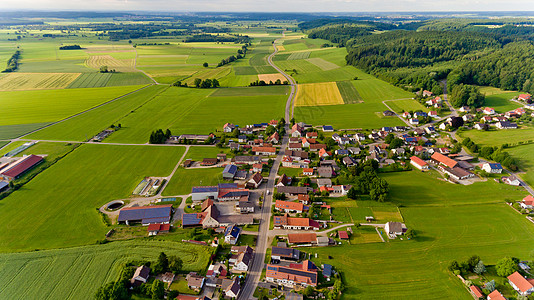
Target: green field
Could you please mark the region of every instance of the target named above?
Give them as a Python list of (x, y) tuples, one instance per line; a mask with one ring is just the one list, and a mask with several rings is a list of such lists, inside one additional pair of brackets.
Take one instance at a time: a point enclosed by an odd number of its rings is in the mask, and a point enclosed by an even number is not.
[(136, 85), (140, 85), (152, 83), (146, 76), (139, 72), (135, 73), (85, 73), (81, 75), (67, 87), (69, 88), (91, 88), (98, 87), (115, 86)]
[(387, 101), (386, 104), (390, 107), (397, 113), (401, 113), (404, 111), (415, 111), (420, 110), (426, 112), (430, 111), (430, 109), (420, 103), (416, 100), (412, 99), (406, 99), (404, 100)]
[(534, 128), (525, 126), (518, 129), (508, 130), (495, 130), (485, 131), (473, 130), (463, 131), (458, 135), (463, 138), (468, 137), (481, 146), (483, 145), (492, 146), (501, 146), (502, 144), (506, 144), (513, 145), (519, 142), (525, 142), (534, 140)]
[(118, 279), (122, 264), (135, 260), (141, 260), (156, 261), (157, 257), (162, 250), (168, 255), (177, 255), (183, 260), (183, 270), (187, 272), (192, 271), (201, 272), (206, 268), (212, 251), (210, 247), (174, 242), (150, 240), (134, 240), (136, 241), (115, 242), (104, 245), (96, 245), (57, 250), (50, 250), (0, 255), (0, 276), (10, 279), (0, 281), (0, 298), (5, 299), (90, 299), (101, 285)]
[(490, 96), (486, 96), (485, 101), (485, 106), (494, 108), (497, 113), (504, 113), (523, 106), (515, 102), (509, 101), (514, 97), (520, 94), (517, 92), (507, 92), (509, 93), (495, 94)]
[(140, 86), (129, 86), (127, 87), (115, 87), (92, 89), (74, 89), (52, 90), (26, 91), (0, 92), (0, 105), (2, 108), (3, 116), (0, 120), (0, 126), (5, 125), (11, 125), (54, 122), (95, 106), (135, 90)]
[(363, 100), (356, 89), (354, 85), (349, 81), (341, 81), (337, 82), (338, 89), (341, 94), (342, 97), (345, 104), (353, 104), (362, 102)]
[(310, 51), (304, 51), (302, 52), (296, 52), (292, 53), (288, 56), (287, 60), (294, 60), (305, 59), (309, 58), (309, 57), (311, 53)]
[(520, 174), (520, 177), (527, 182), (530, 186), (534, 185), (534, 144), (518, 146), (505, 150), (508, 152), (515, 158), (519, 160), (519, 165), (522, 172), (525, 172)]
[(203, 186), (216, 185), (223, 182), (222, 175), (223, 168), (205, 168), (187, 169), (179, 167), (167, 185), (163, 193), (163, 196), (167, 196), (186, 195), (191, 193), (191, 188), (194, 186)]
[(207, 158), (216, 158), (217, 154), (222, 153), (226, 153), (229, 158), (228, 151), (229, 153), (228, 148), (224, 149), (218, 148), (214, 146), (213, 147), (205, 146), (191, 146), (187, 152), (185, 159), (191, 159), (194, 161), (202, 161), (202, 159)]
[[(74, 246), (89, 244), (102, 239), (109, 228), (104, 224), (96, 209), (111, 200), (128, 197), (140, 180), (146, 176), (168, 176), (183, 153), (184, 147), (117, 146), (103, 145), (83, 145), (39, 175), (27, 184), (3, 200), (0, 215), (3, 221), (0, 226), (0, 252), (29, 251), (35, 249), (45, 249)], [(31, 216), (31, 223), (27, 218)]]
[[(88, 140), (96, 134), (112, 125), (121, 118), (151, 99), (155, 95), (160, 93), (168, 87), (155, 85), (146, 88), (135, 93), (70, 119), (29, 135), (28, 138), (37, 139), (65, 140), (84, 141)], [(143, 137), (143, 143), (147, 141), (148, 137)]]
[(51, 123), (35, 123), (31, 124), (26, 124), (10, 125), (0, 126), (0, 139), (10, 139), (18, 137), (29, 132), (43, 127)]

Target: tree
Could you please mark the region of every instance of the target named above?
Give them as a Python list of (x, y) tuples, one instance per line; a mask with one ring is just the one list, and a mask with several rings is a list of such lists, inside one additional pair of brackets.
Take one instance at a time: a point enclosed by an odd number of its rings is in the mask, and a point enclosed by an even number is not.
[(179, 292), (175, 290), (170, 290), (167, 295), (167, 299), (174, 299), (178, 297), (179, 296)]
[(315, 289), (311, 286), (309, 286), (304, 289), (303, 294), (304, 296), (309, 297), (313, 294), (314, 290)]
[(454, 260), (450, 262), (448, 266), (448, 270), (452, 272), (456, 270), (459, 270), (460, 268), (460, 267), (457, 261), (455, 260)]
[(169, 261), (167, 256), (164, 252), (160, 252), (158, 259), (156, 263), (153, 268), (154, 273), (157, 274), (163, 273), (167, 271), (169, 268)]
[(347, 193), (347, 197), (351, 199), (357, 199), (358, 197), (358, 191), (355, 187), (351, 187)]
[(207, 62), (204, 62), (203, 65), (203, 67), (207, 68), (209, 65)]
[(474, 268), (473, 270), (475, 273), (480, 275), (481, 274), (486, 272), (486, 269), (484, 264), (483, 261), (480, 260)]
[(496, 269), (497, 275), (504, 277), (506, 277), (517, 271), (518, 271), (518, 265), (516, 261), (511, 257), (507, 256), (498, 261), (496, 265)]
[(385, 143), (390, 144), (393, 140), (396, 137), (391, 133), (389, 133), (385, 138), (385, 140), (384, 138)]
[(477, 255), (473, 255), (467, 260), (467, 264), (469, 265), (470, 270), (474, 269), (478, 264), (480, 261), (480, 257)]
[(108, 73), (109, 71), (107, 66), (101, 66), (99, 70), (100, 73)]
[(159, 280), (155, 280), (152, 285), (151, 288), (151, 298), (154, 299), (164, 299), (165, 289), (163, 282)]
[(411, 228), (410, 228), (406, 231), (405, 235), (408, 239), (412, 239), (416, 237), (415, 231)]
[(492, 280), (488, 282), (484, 285), (484, 289), (486, 289), (491, 292), (493, 292), (495, 289), (495, 282), (496, 281)]
[(194, 84), (196, 88), (200, 88), (202, 81), (200, 78), (195, 78), (194, 80)]
[(213, 89), (214, 88), (216, 88), (220, 86), (220, 84), (218, 80), (216, 79), (212, 79), (211, 81)]
[(175, 256), (170, 256), (168, 257), (168, 261), (169, 265), (168, 266), (170, 271), (176, 274), (177, 273), (181, 272), (183, 264), (182, 260), (179, 257)]

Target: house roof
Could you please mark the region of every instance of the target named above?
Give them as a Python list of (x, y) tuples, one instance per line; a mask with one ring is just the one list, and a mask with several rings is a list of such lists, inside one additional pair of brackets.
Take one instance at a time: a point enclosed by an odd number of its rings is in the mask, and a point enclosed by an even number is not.
[(256, 147), (252, 147), (252, 151), (255, 152), (272, 153), (276, 153), (276, 148), (272, 147), (266, 147), (254, 146)]
[(311, 243), (316, 241), (317, 239), (317, 235), (314, 233), (291, 233), (287, 235), (289, 243)]
[(296, 249), (292, 248), (284, 247), (272, 247), (271, 255), (281, 256), (282, 257), (294, 259), (298, 259), (300, 256), (300, 251)]
[(434, 152), (434, 154), (430, 157), (434, 160), (438, 161), (438, 162), (443, 164), (450, 168), (454, 168), (457, 164), (457, 162), (450, 158), (440, 153), (436, 152)]
[(142, 277), (140, 278), (148, 279), (151, 270), (149, 267), (142, 265), (144, 266), (139, 266), (136, 270), (132, 278), (132, 280), (137, 277)]
[(327, 125), (325, 125), (321, 128), (324, 130), (333, 130), (334, 129), (333, 126)]
[(276, 200), (275, 207), (278, 209), (286, 209), (298, 211), (302, 211), (304, 210), (304, 206), (302, 203), (298, 202), (284, 201), (280, 200)]
[(236, 165), (230, 164), (228, 165), (226, 165), (223, 171), (223, 173), (229, 173), (235, 175), (235, 172), (236, 174), (238, 168), (237, 167)]
[(311, 189), (307, 187), (291, 186), (281, 186), (277, 188), (279, 193), (300, 194), (307, 194)]
[(393, 233), (397, 232), (401, 232), (403, 231), (403, 227), (401, 222), (387, 222), (386, 224), (389, 228), (389, 232), (393, 232)]
[(14, 164), (3, 169), (2, 173), (0, 174), (10, 177), (14, 178), (22, 174), (35, 165), (41, 162), (44, 159), (40, 156), (32, 155), (27, 156), (22, 158)]
[(218, 189), (236, 189), (238, 188), (238, 184), (236, 183), (219, 183), (217, 186)]
[(198, 225), (202, 224), (202, 222), (205, 216), (205, 214), (201, 213), (191, 213), (187, 214), (182, 214), (182, 226), (189, 226)]
[(147, 231), (169, 231), (170, 227), (170, 224), (166, 224), (154, 223), (148, 225)]
[(429, 164), (420, 158), (416, 156), (412, 156), (411, 158), (410, 156), (410, 160), (420, 166), (425, 166)]
[(506, 300), (506, 298), (497, 290), (495, 290), (489, 294), (487, 298), (489, 300)]
[(342, 239), (349, 239), (349, 237), (347, 231), (338, 231), (339, 238)]
[(519, 273), (517, 271), (507, 277), (509, 281), (513, 283), (520, 291), (524, 293), (530, 289), (534, 288), (534, 285), (526, 279)]
[(261, 183), (263, 180), (263, 175), (262, 177), (261, 173), (258, 172), (253, 175), (253, 177), (248, 181), (253, 181), (257, 184)]
[(204, 193), (213, 192), (217, 192), (217, 186), (198, 186), (196, 187), (192, 187), (192, 193)]
[(332, 183), (331, 179), (327, 178), (319, 178), (315, 181), (317, 181), (317, 184), (319, 187), (323, 186), (332, 185)]
[(229, 236), (229, 235), (235, 238), (237, 238), (239, 235), (241, 231), (242, 230), (238, 227), (234, 225), (227, 227), (225, 234), (225, 236)]
[(332, 265), (328, 264), (325, 264), (323, 265), (323, 269), (322, 273), (324, 276), (331, 277), (332, 275)]
[(500, 163), (487, 163), (491, 169), (502, 169), (502, 167)]
[(124, 208), (120, 210), (118, 220), (119, 222), (124, 221), (139, 221), (139, 220), (143, 223), (162, 223), (169, 222), (171, 217), (172, 207), (172, 203), (167, 205), (160, 205), (150, 206), (134, 207)]
[(249, 194), (249, 190), (247, 189), (219, 189), (218, 198), (234, 198), (244, 196), (248, 196)]
[(478, 286), (474, 285), (472, 285), (469, 287), (471, 292), (472, 292), (474, 296), (475, 294), (475, 297), (480, 298), (485, 296), (483, 295), (481, 290)]
[(528, 205), (534, 205), (534, 197), (531, 195), (527, 195), (529, 196), (524, 197), (522, 201), (524, 203)]
[(326, 148), (326, 145), (324, 144), (310, 144), (310, 149), (319, 149)]
[(303, 173), (313, 173), (314, 172), (313, 168), (304, 168), (303, 171)]

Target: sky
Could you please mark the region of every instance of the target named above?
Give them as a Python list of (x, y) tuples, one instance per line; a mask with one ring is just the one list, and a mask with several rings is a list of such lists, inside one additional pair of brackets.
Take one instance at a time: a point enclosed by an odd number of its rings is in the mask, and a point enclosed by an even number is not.
[(534, 11), (534, 0), (404, 0), (269, 0), (265, 1), (257, 0), (0, 0), (0, 10), (58, 10), (93, 11), (130, 11), (193, 12), (198, 11), (261, 12), (403, 12), (426, 11)]

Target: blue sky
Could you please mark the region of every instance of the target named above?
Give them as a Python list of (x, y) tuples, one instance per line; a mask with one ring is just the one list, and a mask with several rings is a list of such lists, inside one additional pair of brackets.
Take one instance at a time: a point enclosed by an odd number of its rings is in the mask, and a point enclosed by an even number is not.
[(0, 0), (0, 10), (18, 10), (22, 9), (41, 10), (75, 10), (108, 11), (112, 10), (127, 11), (137, 10), (142, 11), (214, 11), (283, 12), (363, 12), (370, 11), (374, 12), (417, 11), (534, 11), (534, 0), (511, 0), (507, 1), (499, 0), (268, 0), (264, 1), (258, 0)]

